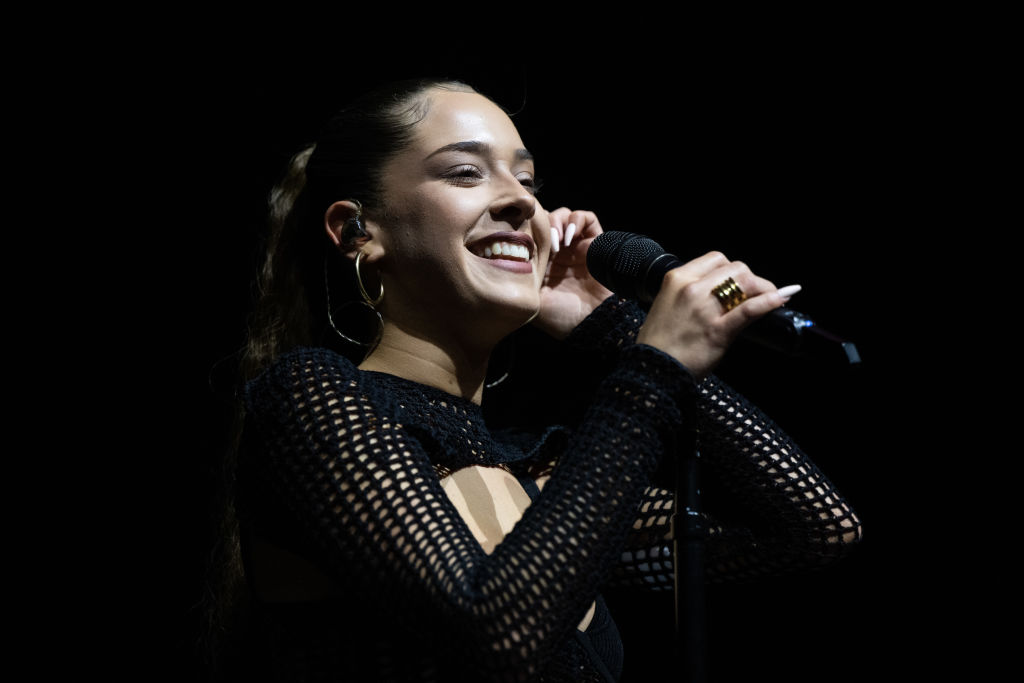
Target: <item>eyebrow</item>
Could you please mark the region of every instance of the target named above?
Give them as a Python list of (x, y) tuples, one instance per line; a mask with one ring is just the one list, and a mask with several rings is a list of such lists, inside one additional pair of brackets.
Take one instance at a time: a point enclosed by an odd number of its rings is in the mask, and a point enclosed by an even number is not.
[[(426, 158), (428, 159), (436, 155), (448, 152), (457, 152), (472, 153), (482, 155), (489, 155), (493, 153), (493, 148), (487, 143), (479, 141), (471, 140), (452, 143), (442, 146), (430, 154)], [(528, 150), (524, 148), (520, 148), (515, 150), (514, 154), (517, 161), (530, 161), (534, 160), (533, 154)]]

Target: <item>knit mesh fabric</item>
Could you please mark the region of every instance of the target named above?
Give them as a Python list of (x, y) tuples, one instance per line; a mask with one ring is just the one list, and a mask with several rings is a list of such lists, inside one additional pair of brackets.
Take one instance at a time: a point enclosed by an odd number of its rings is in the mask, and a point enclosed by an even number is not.
[[(663, 551), (672, 494), (650, 485), (659, 461), (678, 436), (699, 426), (703, 452), (777, 519), (781, 548), (746, 531), (713, 533), (726, 555), (709, 563), (710, 574), (772, 570), (841, 552), (835, 539), (850, 512), (831, 485), (784, 434), (733, 392), (712, 380), (697, 388), (688, 372), (664, 353), (632, 341), (643, 314), (613, 297), (573, 334), (607, 353), (609, 372), (595, 388), (589, 409), (574, 430), (551, 429), (534, 440), (497, 440), (488, 430), (477, 404), (388, 374), (361, 372), (343, 357), (323, 349), (298, 349), (286, 355), (246, 389), (247, 421), (239, 480), (243, 525), (319, 566), (343, 591), (337, 599), (294, 605), (261, 605), (258, 647), (267, 664), (258, 671), (277, 681), (602, 681), (574, 638), (578, 622), (609, 579), (651, 587), (671, 586), (671, 559)], [(550, 469), (550, 480), (492, 554), (485, 553), (440, 487), (439, 474), (472, 465), (502, 467), (519, 475)]]
[[(710, 583), (748, 580), (826, 565), (847, 555), (861, 536), (861, 526), (852, 508), (815, 463), (771, 419), (719, 378), (711, 375), (698, 385), (692, 439), (683, 443), (698, 450), (701, 478), (713, 479), (721, 489), (727, 490), (729, 503), (741, 513), (728, 515), (728, 520), (718, 518), (718, 510), (700, 511), (700, 528), (703, 534), (705, 574)], [(614, 584), (657, 590), (673, 589), (671, 521), (675, 503), (673, 490), (652, 486), (646, 491), (634, 528), (614, 574)], [(587, 352), (589, 367), (613, 363), (620, 351), (633, 343), (646, 314), (634, 302), (613, 296), (571, 334), (566, 343)]]

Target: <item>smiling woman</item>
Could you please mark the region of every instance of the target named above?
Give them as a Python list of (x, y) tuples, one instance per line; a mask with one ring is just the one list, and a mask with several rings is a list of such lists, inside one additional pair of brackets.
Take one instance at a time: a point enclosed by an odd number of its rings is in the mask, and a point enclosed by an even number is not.
[[(380, 344), (363, 364), (364, 369), (386, 370), (399, 362), (406, 377), (448, 389), (465, 384), (467, 377), (479, 390), (493, 345), (537, 314), (551, 241), (550, 222), (533, 195), (534, 163), (507, 114), (488, 99), (472, 92), (437, 90), (422, 109), (422, 116), (408, 145), (382, 165), (384, 212), (367, 205), (364, 216), (367, 235), (344, 248), (344, 255), (352, 259), (361, 252), (368, 270), (374, 272), (388, 294), (380, 307), (384, 322)], [(352, 209), (343, 201), (327, 209), (331, 237), (340, 245), (340, 232)], [(520, 247), (525, 247), (529, 257), (523, 261)], [(493, 251), (495, 243), (509, 247)]]
[[(624, 669), (623, 642), (601, 594), (610, 585), (660, 591), (671, 586), (672, 494), (655, 480), (659, 465), (699, 431), (704, 458), (743, 498), (753, 523), (721, 524), (707, 517), (708, 577), (751, 576), (819, 565), (841, 556), (861, 536), (857, 517), (823, 474), (776, 425), (710, 374), (742, 327), (786, 302), (776, 286), (721, 254), (710, 253), (671, 271), (649, 313), (611, 293), (586, 270), (586, 250), (603, 229), (593, 212), (562, 207), (548, 212), (537, 200), (535, 161), (504, 110), (461, 82), (402, 82), (369, 94), (338, 114), (316, 143), (295, 156), (289, 173), (271, 195), (270, 236), (241, 377), (237, 448), (231, 463), (213, 633), (215, 663), (226, 680), (435, 681), (618, 681)], [(566, 400), (590, 405), (578, 422), (493, 433), (481, 412), (489, 362), (496, 345), (526, 325), (537, 326), (589, 367), (586, 382), (566, 387), (557, 377), (538, 378), (532, 392), (563, 392)], [(711, 292), (729, 278), (743, 295), (725, 307)], [(373, 330), (357, 330), (358, 311), (368, 312)]]

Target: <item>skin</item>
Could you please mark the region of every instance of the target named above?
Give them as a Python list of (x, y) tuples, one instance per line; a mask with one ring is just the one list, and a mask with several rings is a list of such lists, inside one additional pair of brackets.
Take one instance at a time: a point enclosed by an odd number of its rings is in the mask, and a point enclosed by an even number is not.
[[(429, 93), (431, 105), (410, 146), (388, 162), (384, 170), (385, 213), (378, 217), (363, 216), (368, 237), (347, 246), (340, 239), (343, 222), (355, 213), (356, 205), (345, 200), (333, 204), (325, 215), (325, 231), (348, 259), (362, 251), (361, 272), (371, 293), (382, 283), (385, 292), (379, 308), (385, 324), (380, 342), (359, 368), (394, 374), (480, 402), (490, 353), (500, 339), (529, 322), (562, 339), (611, 293), (592, 278), (586, 268), (586, 249), (603, 230), (595, 213), (565, 208), (547, 212), (533, 196), (534, 163), (510, 118), (490, 101), (477, 94), (436, 90)], [(707, 254), (669, 272), (637, 338), (675, 357), (699, 379), (711, 371), (737, 334), (752, 321), (784, 303), (773, 284), (753, 274), (747, 266), (716, 252)], [(442, 486), (485, 550), (489, 553), (520, 517), (530, 501), (515, 478), (498, 468), (471, 467), (443, 479)], [(482, 245), (496, 240), (520, 242), (530, 250), (529, 262), (481, 258)], [(728, 277), (735, 278), (749, 299), (727, 313), (710, 291)], [(592, 611), (579, 623), (582, 630), (588, 625)]]
[[(361, 365), (361, 369), (391, 372), (479, 402), (491, 350), (499, 340), (537, 315), (552, 238), (548, 216), (531, 193), (535, 167), (510, 119), (485, 97), (469, 93), (435, 91), (427, 118), (418, 124), (413, 143), (384, 167), (386, 217), (365, 221), (368, 237), (345, 252), (350, 259), (363, 250), (363, 272), (376, 273), (386, 292), (380, 308), (385, 323), (380, 343)], [(523, 241), (533, 255), (528, 265), (482, 258), (473, 252), (495, 235)], [(327, 233), (337, 242), (341, 224), (353, 209), (342, 201), (327, 212)]]
[[(547, 213), (533, 195), (534, 164), (512, 121), (491, 101), (475, 93), (431, 91), (429, 114), (417, 126), (413, 143), (385, 166), (386, 216), (364, 222), (369, 236), (345, 248), (340, 241), (341, 226), (356, 211), (354, 203), (340, 201), (329, 208), (324, 221), (328, 236), (349, 259), (363, 251), (362, 270), (368, 281), (376, 274), (386, 293), (380, 307), (385, 322), (381, 342), (362, 364), (362, 369), (391, 372), (479, 402), (490, 352), (501, 338), (530, 321), (560, 339), (611, 293), (590, 277), (585, 265), (587, 247), (603, 229), (594, 213), (563, 208)], [(772, 283), (755, 275), (747, 266), (714, 251), (668, 272), (637, 339), (675, 357), (699, 379), (709, 373), (744, 326), (786, 302)], [(479, 257), (473, 251), (482, 238), (514, 234), (532, 249), (528, 268)], [(749, 299), (728, 313), (709, 292), (728, 277), (735, 278)], [(372, 292), (377, 283), (366, 282)]]

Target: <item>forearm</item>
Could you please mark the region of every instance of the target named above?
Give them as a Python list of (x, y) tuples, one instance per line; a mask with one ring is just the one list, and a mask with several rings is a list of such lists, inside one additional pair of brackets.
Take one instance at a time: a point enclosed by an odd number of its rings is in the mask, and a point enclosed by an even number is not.
[[(822, 565), (844, 556), (861, 537), (861, 527), (855, 513), (824, 474), (791, 439), (755, 407), (715, 377), (701, 383), (697, 414), (699, 459), (697, 472), (701, 479), (702, 496), (698, 528), (705, 545), (705, 568), (710, 581), (749, 578)], [(673, 587), (671, 556), (675, 491), (652, 487), (646, 492), (615, 576), (615, 583), (656, 590)], [(708, 502), (703, 499), (709, 483), (716, 485)]]
[[(751, 559), (723, 558), (720, 565), (757, 571), (758, 566), (770, 571), (825, 563), (845, 555), (861, 537), (860, 523), (852, 508), (822, 471), (792, 439), (756, 407), (717, 378), (712, 377), (701, 384), (698, 413), (701, 466), (709, 476), (718, 477), (749, 514), (751, 521)], [(725, 534), (721, 537), (723, 550), (732, 555), (746, 534)], [(715, 558), (709, 557), (709, 573), (716, 574)]]

